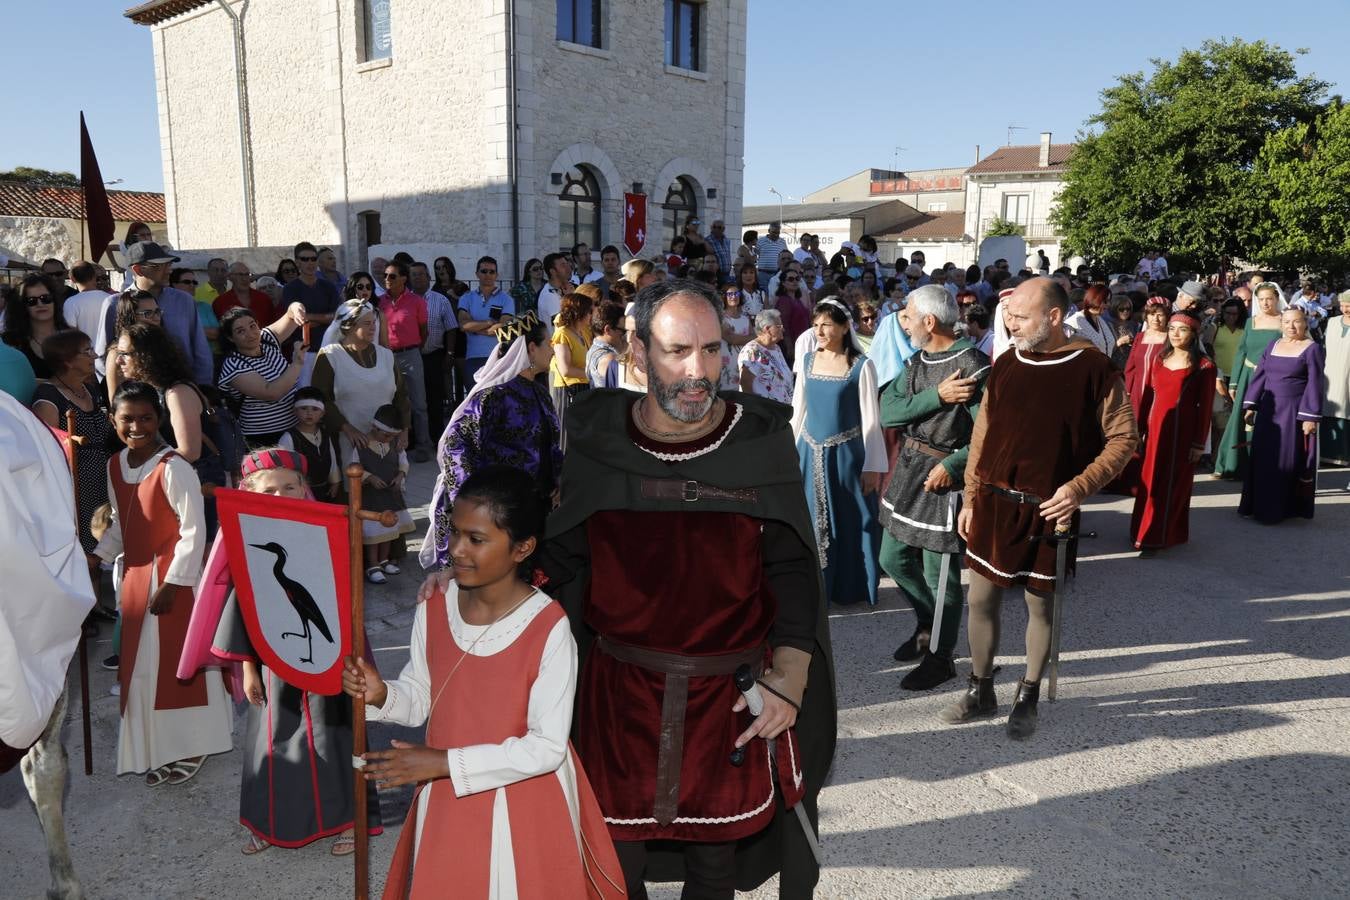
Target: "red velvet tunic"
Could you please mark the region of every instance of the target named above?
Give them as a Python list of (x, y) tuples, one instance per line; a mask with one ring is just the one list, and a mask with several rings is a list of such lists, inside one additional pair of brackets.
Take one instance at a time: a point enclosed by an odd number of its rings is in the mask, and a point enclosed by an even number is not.
[[(669, 825), (661, 826), (653, 814), (665, 675), (595, 650), (590, 653), (582, 670), (578, 702), (578, 749), (614, 839), (629, 841), (660, 839), (707, 842), (731, 841), (763, 830), (775, 815), (777, 792), (781, 787), (785, 807), (794, 805), (804, 793), (800, 754), (791, 730), (772, 742), (753, 739), (740, 768), (728, 761), (737, 737), (753, 722), (748, 712), (731, 712), (739, 693), (730, 675), (689, 677), (677, 814)], [(592, 571), (584, 615), (587, 624), (604, 638), (646, 649), (691, 656), (720, 655), (764, 645), (766, 667), (770, 659), (769, 642), (780, 611), (766, 580), (764, 527), (759, 519), (735, 513), (612, 510), (593, 513), (587, 525)], [(629, 434), (639, 445), (670, 454), (711, 451), (734, 424), (728, 403), (728, 420), (713, 434), (689, 445), (653, 444), (632, 429)]]
[(1136, 548), (1160, 548), (1185, 543), (1188, 539), (1189, 508), (1194, 478), (1194, 466), (1188, 457), (1191, 450), (1203, 450), (1209, 432), (1216, 378), (1215, 366), (1202, 357), (1198, 371), (1169, 369), (1158, 359), (1154, 362), (1147, 410), (1147, 429), (1143, 444), (1141, 476), (1132, 517), (1131, 532)]

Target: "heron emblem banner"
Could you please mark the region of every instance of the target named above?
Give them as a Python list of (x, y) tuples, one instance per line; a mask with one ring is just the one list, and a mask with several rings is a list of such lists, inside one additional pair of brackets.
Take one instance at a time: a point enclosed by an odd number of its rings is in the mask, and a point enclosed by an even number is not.
[(351, 652), (351, 588), (347, 509), (339, 505), (220, 488), (215, 494), (221, 530), (237, 597), (249, 638), (260, 660), (288, 684), (315, 693), (333, 696), (341, 691), (342, 660)]

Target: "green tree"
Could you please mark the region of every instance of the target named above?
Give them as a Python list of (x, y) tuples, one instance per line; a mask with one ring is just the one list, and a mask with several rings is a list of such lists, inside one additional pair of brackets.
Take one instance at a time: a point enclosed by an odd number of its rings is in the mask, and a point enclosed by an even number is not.
[(1270, 218), (1267, 238), (1253, 257), (1276, 268), (1312, 270), (1321, 274), (1340, 274), (1350, 270), (1350, 107), (1335, 99), (1314, 122), (1292, 126), (1269, 136), (1257, 161), (1255, 172), (1264, 181)]
[(1253, 166), (1269, 134), (1316, 118), (1327, 86), (1323, 81), (1297, 75), (1294, 55), (1265, 41), (1206, 41), (1199, 50), (1184, 50), (1174, 62), (1154, 60), (1154, 72), (1127, 74), (1102, 92), (1102, 110), (1090, 118), (1067, 168), (1066, 181), (1054, 218), (1072, 250), (1111, 268), (1129, 268), (1147, 249), (1165, 250), (1173, 269), (1213, 270), (1222, 256), (1239, 257), (1264, 243), (1269, 216), (1253, 201), (1263, 194)]
[(19, 166), (9, 171), (0, 172), (0, 180), (15, 181), (34, 186), (55, 186), (80, 187), (80, 180), (75, 174), (68, 172), (61, 172), (24, 166)]

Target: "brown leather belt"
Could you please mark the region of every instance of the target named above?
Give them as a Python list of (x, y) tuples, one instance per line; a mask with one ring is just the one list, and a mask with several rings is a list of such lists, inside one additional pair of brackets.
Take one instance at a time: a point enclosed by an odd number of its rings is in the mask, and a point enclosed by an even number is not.
[(640, 484), (640, 494), (643, 499), (678, 500), (692, 503), (700, 500), (725, 501), (754, 504), (759, 500), (758, 490), (754, 488), (738, 489), (723, 489), (693, 480), (673, 479), (641, 479)]
[(731, 675), (742, 665), (751, 664), (757, 677), (761, 672), (766, 647), (760, 645), (735, 653), (707, 656), (690, 656), (657, 651), (621, 643), (599, 636), (594, 646), (617, 660), (665, 675), (653, 815), (662, 827), (671, 824), (677, 813), (684, 738), (684, 729), (689, 677)]
[(940, 461), (946, 460), (950, 454), (936, 448), (919, 439), (906, 435), (903, 439), (903, 446), (909, 446), (923, 454)]

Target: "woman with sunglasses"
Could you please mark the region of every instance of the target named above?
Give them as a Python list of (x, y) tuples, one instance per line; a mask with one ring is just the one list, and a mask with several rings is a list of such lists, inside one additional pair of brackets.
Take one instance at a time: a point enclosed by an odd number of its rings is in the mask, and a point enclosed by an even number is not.
[(78, 457), (78, 522), (80, 542), (85, 553), (91, 555), (98, 542), (91, 533), (90, 525), (97, 507), (108, 502), (107, 485), (107, 462), (117, 446), (108, 412), (106, 397), (95, 375), (95, 354), (90, 336), (71, 329), (50, 334), (43, 342), (43, 357), (53, 370), (51, 380), (36, 387), (32, 409), (35, 415), (52, 428), (66, 429), (66, 414), (74, 409), (76, 425), (75, 432), (84, 438)]
[(811, 328), (812, 320), (812, 302), (810, 292), (803, 289), (800, 268), (793, 264), (782, 276), (775, 292), (773, 307), (779, 311), (782, 319), (784, 334), (783, 349), (790, 365), (794, 362), (796, 342), (799, 336)]
[(547, 282), (542, 261), (538, 258), (531, 258), (525, 263), (521, 278), (510, 292), (516, 306), (517, 315), (522, 316), (531, 311), (537, 311), (539, 293)]
[(120, 364), (121, 351), (119, 341), (122, 334), (135, 324), (144, 324), (162, 327), (162, 312), (154, 295), (147, 291), (131, 290), (117, 296), (114, 309), (114, 338), (105, 350), (95, 340), (95, 350), (105, 357), (105, 373), (108, 396), (115, 394), (124, 377)]
[(49, 279), (41, 275), (34, 274), (25, 277), (20, 286), (17, 298), (6, 305), (2, 341), (21, 352), (32, 366), (35, 377), (40, 380), (51, 379), (53, 368), (43, 357), (42, 343), (47, 338), (65, 328), (62, 310), (63, 300), (61, 293), (53, 287)]

